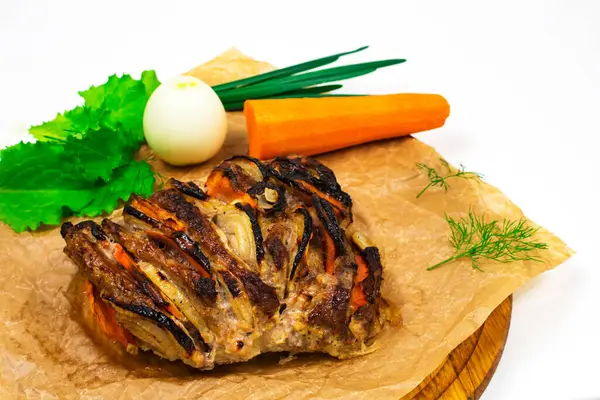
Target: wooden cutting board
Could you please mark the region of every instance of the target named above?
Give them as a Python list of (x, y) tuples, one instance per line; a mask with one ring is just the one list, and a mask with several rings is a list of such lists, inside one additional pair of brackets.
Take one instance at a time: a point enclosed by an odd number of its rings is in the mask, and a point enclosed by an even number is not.
[(451, 353), (447, 357), (443, 363), (417, 387), (411, 392), (400, 400), (432, 400), (436, 399), (449, 400), (478, 400), (486, 388), (495, 371), (503, 352), (510, 324), (512, 309), (512, 296), (507, 299), (494, 310), (484, 324), (471, 336), (462, 343)]

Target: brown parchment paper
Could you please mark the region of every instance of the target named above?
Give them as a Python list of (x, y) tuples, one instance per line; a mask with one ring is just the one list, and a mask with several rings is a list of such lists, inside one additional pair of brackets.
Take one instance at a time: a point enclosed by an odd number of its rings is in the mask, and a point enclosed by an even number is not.
[[(452, 255), (444, 213), (455, 215), (470, 210), (487, 213), (490, 218), (519, 218), (523, 214), (506, 196), (489, 184), (454, 179), (449, 191), (431, 190), (418, 200), (414, 197), (429, 181), (415, 167), (416, 161), (438, 165), (439, 154), (418, 140), (406, 138), (369, 144), (320, 156), (320, 160), (333, 169), (341, 185), (353, 197), (356, 221), (381, 249), (384, 265), (383, 295), (402, 312), (403, 325), (388, 327), (379, 338), (377, 351), (364, 357), (342, 361), (319, 355), (307, 355), (279, 364), (280, 355), (266, 355), (245, 364), (221, 367), (209, 372), (196, 371), (180, 363), (171, 363), (148, 353), (132, 357), (99, 335), (87, 317), (88, 309), (82, 305), (81, 288), (77, 285), (76, 268), (62, 252), (64, 244), (57, 228), (40, 232), (16, 234), (3, 224), (0, 229), (0, 398), (63, 399), (126, 399), (149, 398), (172, 399), (259, 399), (292, 398), (397, 399), (411, 390), (436, 367), (450, 351), (479, 327), (497, 305), (528, 280), (566, 260), (573, 252), (559, 239), (542, 228), (538, 238), (550, 244), (550, 249), (540, 254), (545, 262), (483, 263), (484, 274), (473, 270), (468, 261), (459, 261), (429, 273), (425, 267)], [(232, 49), (214, 60), (189, 72), (211, 84), (239, 78), (268, 70), (269, 64), (255, 62)], [(247, 151), (243, 115), (230, 114), (230, 131), (226, 146), (213, 160), (199, 167), (182, 169), (168, 167), (157, 160), (153, 166), (164, 175), (203, 182), (208, 171), (222, 158)]]

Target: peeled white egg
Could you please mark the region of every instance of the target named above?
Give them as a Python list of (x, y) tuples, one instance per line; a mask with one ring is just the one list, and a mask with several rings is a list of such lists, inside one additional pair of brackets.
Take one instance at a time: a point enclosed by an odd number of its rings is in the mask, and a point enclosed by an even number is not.
[(146, 106), (143, 119), (143, 127), (146, 141), (158, 156), (171, 165), (181, 166), (200, 163), (207, 160), (216, 154), (222, 146), (225, 140), (227, 129), (226, 113), (222, 103), (212, 88), (197, 78), (189, 76), (179, 76), (160, 85), (151, 95)]

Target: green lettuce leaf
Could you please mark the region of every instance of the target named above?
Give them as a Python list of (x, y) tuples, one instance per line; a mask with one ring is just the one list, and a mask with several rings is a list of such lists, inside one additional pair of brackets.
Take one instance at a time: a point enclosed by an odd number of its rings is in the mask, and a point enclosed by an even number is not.
[(53, 187), (56, 180), (51, 176), (67, 174), (69, 179), (61, 178), (59, 182), (73, 182), (73, 187), (77, 187), (100, 180), (107, 181), (111, 179), (115, 169), (130, 163), (133, 159), (137, 150), (137, 143), (130, 132), (114, 131), (103, 128), (98, 130), (90, 130), (83, 136), (79, 134), (72, 135), (64, 139), (56, 139), (44, 142), (26, 143), (21, 143), (0, 151), (0, 187), (21, 188), (31, 188), (43, 186)]
[(55, 119), (40, 125), (31, 127), (29, 131), (37, 140), (42, 141), (54, 138), (64, 138), (72, 134), (84, 132), (90, 129), (98, 129), (100, 125), (101, 114), (102, 110), (83, 106), (79, 106), (74, 109), (67, 111), (63, 114), (58, 113)]
[(63, 163), (71, 163), (78, 177), (82, 181), (96, 182), (97, 178), (107, 182), (112, 177), (114, 170), (132, 161), (139, 146), (137, 140), (131, 132), (119, 129), (113, 130), (102, 128), (98, 130), (90, 130), (82, 137), (75, 135), (69, 136), (63, 142), (63, 153), (61, 157)]
[(142, 126), (144, 109), (149, 97), (159, 84), (154, 71), (145, 71), (137, 81), (128, 75), (110, 77), (104, 85), (91, 87), (87, 90), (79, 93), (85, 101), (84, 105), (57, 115), (55, 119), (30, 129), (30, 133), (38, 140), (34, 143), (21, 143), (0, 151), (0, 219), (18, 232), (28, 229), (36, 230), (41, 224), (54, 225), (60, 223), (61, 218), (72, 215), (92, 217), (113, 211), (118, 205), (120, 200), (127, 200), (133, 192), (143, 196), (151, 194), (154, 187), (154, 174), (149, 164), (134, 159), (136, 153), (144, 139)]
[(146, 162), (134, 160), (136, 141), (129, 132), (100, 130), (88, 131), (85, 136), (73, 135), (63, 140), (29, 143), (21, 143), (0, 151), (0, 219), (12, 227), (15, 231), (20, 232), (28, 228), (35, 230), (42, 224), (52, 225), (60, 223), (62, 217), (73, 215), (93, 217), (114, 210), (120, 199), (127, 200), (133, 192), (143, 196), (151, 194), (154, 184), (154, 175), (150, 166)]
[[(109, 181), (105, 182), (100, 181), (96, 183), (78, 187), (72, 178), (66, 173), (55, 170), (32, 177), (27, 187), (12, 187), (0, 186), (0, 220), (8, 224), (18, 233), (28, 229), (36, 230), (41, 224), (52, 225), (59, 224), (62, 217), (72, 215), (94, 217), (113, 210), (117, 207), (120, 200), (127, 201), (133, 192), (146, 196), (151, 194), (154, 186), (154, 174), (148, 163), (135, 161), (117, 169)], [(33, 186), (37, 182), (40, 186)]]
[(91, 201), (82, 208), (78, 208), (70, 207), (74, 214), (80, 216), (94, 217), (106, 213), (112, 212), (118, 205), (119, 200), (128, 200), (132, 193), (146, 197), (152, 194), (155, 181), (155, 175), (148, 163), (135, 161), (116, 170), (110, 182), (94, 187), (91, 197)]
[(57, 115), (55, 119), (30, 128), (30, 132), (37, 140), (44, 141), (52, 138), (63, 139), (75, 133), (84, 133), (91, 129), (96, 130), (103, 128), (115, 130), (119, 128), (132, 133), (138, 143), (142, 143), (144, 139), (143, 130), (143, 113), (149, 97), (160, 83), (154, 71), (144, 71), (139, 80), (134, 79), (129, 75), (125, 74), (120, 77), (112, 75), (105, 84), (98, 86), (93, 86), (86, 90), (78, 93), (84, 100), (84, 105)]
[(66, 213), (66, 208), (73, 207), (79, 209), (84, 208), (91, 200), (89, 191), (84, 191), (77, 189), (57, 188), (51, 189), (47, 188), (31, 189), (14, 189), (0, 188), (0, 219), (17, 232), (22, 232), (29, 228), (33, 230), (37, 229), (42, 223), (50, 225), (55, 225), (60, 223), (62, 218)]

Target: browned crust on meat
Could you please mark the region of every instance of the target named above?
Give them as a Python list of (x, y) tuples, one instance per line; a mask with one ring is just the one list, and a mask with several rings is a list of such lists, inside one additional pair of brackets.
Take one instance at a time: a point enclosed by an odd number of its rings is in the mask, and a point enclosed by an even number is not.
[(286, 248), (281, 239), (285, 233), (283, 230), (283, 226), (277, 224), (276, 227), (270, 231), (264, 243), (267, 251), (271, 257), (274, 266), (277, 271), (281, 270), (288, 261), (289, 255)]

